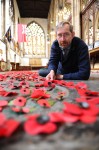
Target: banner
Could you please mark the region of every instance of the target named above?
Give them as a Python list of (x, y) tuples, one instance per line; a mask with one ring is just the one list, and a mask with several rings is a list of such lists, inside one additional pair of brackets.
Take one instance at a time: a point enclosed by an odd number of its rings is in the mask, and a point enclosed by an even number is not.
[(18, 40), (19, 44), (21, 42), (26, 42), (26, 25), (22, 24), (18, 24)]
[(7, 37), (8, 42), (11, 42), (11, 37), (12, 39), (11, 34), (11, 27), (9, 27), (5, 35), (6, 39)]

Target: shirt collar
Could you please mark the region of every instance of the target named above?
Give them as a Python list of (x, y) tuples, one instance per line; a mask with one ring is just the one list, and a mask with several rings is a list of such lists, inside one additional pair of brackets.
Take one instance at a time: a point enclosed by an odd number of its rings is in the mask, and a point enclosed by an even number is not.
[(71, 46), (71, 43), (68, 47), (64, 48), (60, 46), (59, 46), (61, 50), (70, 50)]

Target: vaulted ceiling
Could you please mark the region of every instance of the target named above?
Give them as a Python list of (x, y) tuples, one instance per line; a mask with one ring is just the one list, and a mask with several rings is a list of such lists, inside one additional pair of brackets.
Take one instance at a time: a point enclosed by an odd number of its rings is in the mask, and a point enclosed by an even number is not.
[(16, 0), (17, 2), (20, 14), (21, 17), (24, 18), (31, 18), (29, 17), (34, 18), (43, 18), (47, 19), (48, 18), (48, 14), (51, 2), (51, 0)]

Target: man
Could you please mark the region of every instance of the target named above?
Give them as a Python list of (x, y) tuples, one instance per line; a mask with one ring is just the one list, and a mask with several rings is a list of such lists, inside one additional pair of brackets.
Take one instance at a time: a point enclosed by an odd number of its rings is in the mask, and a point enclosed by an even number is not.
[(88, 49), (87, 45), (81, 39), (77, 37), (75, 37), (75, 34), (73, 30), (73, 26), (68, 22), (62, 21), (56, 27), (56, 34), (57, 40), (54, 41), (51, 48), (51, 53), (48, 65), (48, 69), (44, 70), (41, 69), (38, 74), (44, 77), (46, 76), (46, 79), (49, 80), (59, 79), (70, 80), (86, 80), (89, 78), (90, 74), (90, 62), (89, 58)]

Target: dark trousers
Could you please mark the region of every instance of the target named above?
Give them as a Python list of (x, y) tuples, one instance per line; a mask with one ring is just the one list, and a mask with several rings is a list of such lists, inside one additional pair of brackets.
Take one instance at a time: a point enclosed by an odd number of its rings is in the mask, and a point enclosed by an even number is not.
[(39, 73), (40, 76), (45, 77), (47, 76), (49, 72), (47, 68), (43, 68), (41, 69), (40, 69), (38, 73)]

